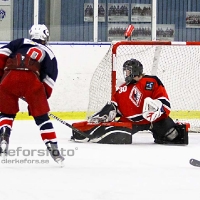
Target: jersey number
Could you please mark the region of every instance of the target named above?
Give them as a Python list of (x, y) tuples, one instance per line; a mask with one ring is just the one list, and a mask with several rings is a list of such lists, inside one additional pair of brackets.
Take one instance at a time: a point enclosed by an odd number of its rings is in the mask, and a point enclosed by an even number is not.
[(43, 59), (44, 58), (44, 54), (42, 50), (38, 48), (34, 47), (33, 47), (29, 49), (27, 53), (27, 55), (28, 55), (33, 59), (38, 60), (36, 61), (41, 62)]
[(125, 87), (120, 87), (119, 89), (119, 93), (126, 92), (127, 90), (127, 86), (123, 86)]

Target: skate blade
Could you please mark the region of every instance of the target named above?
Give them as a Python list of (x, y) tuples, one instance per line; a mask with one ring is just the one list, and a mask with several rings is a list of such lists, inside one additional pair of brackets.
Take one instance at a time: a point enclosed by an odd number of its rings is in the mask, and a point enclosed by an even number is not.
[(1, 146), (1, 151), (2, 151), (0, 155), (1, 155), (1, 159), (4, 160), (8, 159), (7, 158), (7, 152), (6, 154), (7, 147), (7, 143), (4, 139), (1, 143), (0, 148)]
[(64, 167), (64, 159), (60, 158), (56, 158), (55, 161), (61, 166), (59, 167)]
[(5, 151), (7, 147), (7, 143), (4, 139), (1, 143), (2, 152), (3, 151)]
[(1, 158), (2, 161), (3, 159), (3, 161), (7, 159), (7, 153), (3, 152), (0, 154)]
[(57, 161), (56, 161), (61, 168), (65, 167), (64, 166), (64, 161), (60, 160), (59, 160)]

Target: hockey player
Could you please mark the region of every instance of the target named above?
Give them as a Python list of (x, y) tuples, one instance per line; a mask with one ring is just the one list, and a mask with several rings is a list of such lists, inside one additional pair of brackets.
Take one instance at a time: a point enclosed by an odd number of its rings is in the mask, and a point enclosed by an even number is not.
[(52, 157), (56, 162), (61, 163), (65, 159), (60, 153), (58, 149), (56, 134), (48, 114), (50, 110), (49, 105), (47, 100), (51, 95), (54, 84), (57, 78), (58, 71), (56, 58), (51, 50), (47, 45), (47, 42), (49, 38), (49, 32), (47, 28), (44, 24), (39, 24), (37, 25), (33, 25), (29, 31), (30, 39), (24, 38), (14, 40), (0, 48), (0, 105), (0, 153), (5, 155), (8, 150), (9, 139), (14, 119), (19, 109), (18, 102), (19, 98), (23, 99), (27, 102), (29, 111), (40, 131), (42, 139), (46, 145)]
[[(160, 79), (156, 76), (145, 75), (143, 72), (143, 66), (140, 61), (133, 59), (129, 59), (123, 65), (123, 70), (125, 79), (125, 83), (121, 85), (114, 95), (111, 102), (104, 106), (102, 110), (89, 117), (88, 122), (84, 124), (79, 123), (75, 123), (74, 127), (87, 133), (90, 134), (90, 141), (102, 143), (118, 143), (119, 139), (122, 143), (122, 140), (127, 141), (123, 143), (131, 143), (130, 133), (134, 134), (139, 131), (148, 130), (152, 132), (155, 143), (162, 144), (188, 144), (188, 133), (187, 131), (188, 127), (184, 124), (176, 124), (169, 116), (171, 107), (170, 106), (170, 102), (168, 95), (164, 86)], [(72, 139), (80, 140), (84, 138), (79, 136), (73, 131), (73, 135)], [(118, 122), (121, 126), (116, 127), (116, 121), (114, 124), (105, 122), (111, 122), (117, 119), (115, 118), (119, 116)], [(119, 131), (126, 127), (126, 133)], [(101, 126), (105, 127), (104, 130), (99, 130)], [(94, 135), (94, 140), (91, 139), (91, 135)], [(113, 134), (114, 129), (116, 129), (115, 135)], [(110, 128), (112, 125), (112, 132), (110, 132)], [(109, 134), (109, 137), (106, 141), (106, 138)], [(129, 126), (131, 122), (132, 127)], [(83, 139), (88, 141), (87, 139)]]

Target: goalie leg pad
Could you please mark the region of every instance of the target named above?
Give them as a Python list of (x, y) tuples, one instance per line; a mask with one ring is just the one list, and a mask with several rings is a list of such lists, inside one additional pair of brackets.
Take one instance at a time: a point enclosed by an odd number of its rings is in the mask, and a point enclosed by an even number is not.
[(166, 139), (170, 141), (174, 140), (178, 135), (178, 131), (174, 128), (171, 128), (165, 135)]
[[(88, 142), (106, 144), (131, 144), (132, 142), (132, 127), (131, 123), (125, 123), (113, 122), (107, 123), (91, 124), (86, 122), (83, 122), (79, 123), (74, 123), (73, 126), (82, 131), (86, 134), (93, 136), (93, 139), (89, 139), (76, 133), (73, 130), (72, 133), (73, 134), (71, 139), (75, 141), (76, 142)], [(125, 125), (128, 124), (128, 126)]]
[(189, 141), (188, 134), (187, 125), (185, 124), (176, 124), (176, 127), (175, 127), (178, 133), (178, 136), (173, 140), (174, 144), (184, 144), (188, 145)]
[(189, 142), (188, 137), (188, 132), (186, 128), (186, 124), (181, 124), (183, 125), (178, 124), (180, 125), (176, 125), (176, 127), (171, 129), (170, 132), (172, 132), (173, 137), (174, 136), (176, 135), (176, 138), (172, 139), (174, 140), (167, 138), (167, 137), (161, 140), (155, 139), (155, 141), (153, 142), (160, 144), (181, 144), (188, 145)]
[(101, 136), (101, 139), (96, 143), (107, 144), (132, 144), (132, 132), (131, 130), (126, 128), (127, 127), (104, 127), (105, 129), (105, 134)]
[(169, 117), (166, 118), (161, 120), (157, 122), (152, 123), (152, 126), (154, 127), (150, 128), (150, 131), (152, 131), (154, 139), (157, 140), (162, 140), (164, 139), (166, 134), (170, 129), (175, 127), (176, 123), (175, 125), (175, 122)]
[(154, 140), (155, 138), (154, 142), (160, 144), (188, 144), (188, 129), (186, 124), (177, 124), (169, 117), (165, 119), (155, 123), (153, 123), (153, 127), (151, 130), (153, 134)]

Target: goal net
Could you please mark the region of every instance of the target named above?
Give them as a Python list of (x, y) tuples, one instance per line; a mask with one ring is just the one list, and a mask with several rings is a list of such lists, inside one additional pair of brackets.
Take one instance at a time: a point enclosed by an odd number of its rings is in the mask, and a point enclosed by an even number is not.
[(171, 112), (170, 116), (175, 120), (182, 122), (189, 122), (191, 126), (190, 130), (195, 132), (200, 130), (200, 93), (198, 88), (200, 87), (200, 42), (193, 42), (149, 41), (123, 41), (112, 44), (110, 48), (95, 70), (90, 84), (88, 112), (87, 113), (87, 117), (98, 111), (110, 100), (112, 95), (116, 90), (124, 81), (122, 66), (125, 61), (134, 58), (140, 61), (143, 65), (144, 73), (150, 75), (157, 75), (161, 80), (165, 86), (171, 102)]

